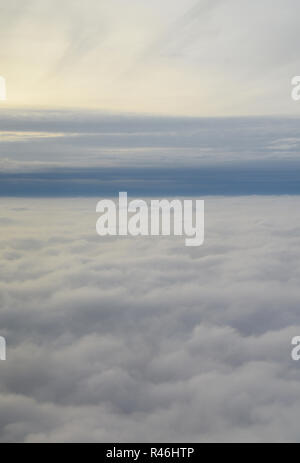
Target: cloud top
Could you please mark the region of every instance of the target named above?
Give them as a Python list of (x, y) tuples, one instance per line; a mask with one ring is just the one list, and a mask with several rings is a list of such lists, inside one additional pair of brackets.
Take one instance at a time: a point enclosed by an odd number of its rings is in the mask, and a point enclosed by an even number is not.
[(1, 304), (0, 317), (1, 335), (7, 338), (7, 361), (1, 364), (0, 409), (0, 437), (2, 442), (57, 442), (214, 441), (298, 441), (299, 367), (290, 357), (292, 336), (299, 335), (299, 229), (298, 198), (278, 198), (257, 199), (250, 198), (206, 199), (206, 241), (203, 247), (191, 250), (183, 245), (180, 238), (102, 239), (94, 233), (96, 198), (83, 200), (5, 200), (1, 205)]

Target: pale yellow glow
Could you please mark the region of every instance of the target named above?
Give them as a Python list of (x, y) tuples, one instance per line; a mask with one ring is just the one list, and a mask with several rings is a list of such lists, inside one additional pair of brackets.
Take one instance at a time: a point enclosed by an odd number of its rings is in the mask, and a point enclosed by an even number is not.
[(291, 76), (297, 72), (291, 59), (288, 67), (279, 66), (275, 68), (272, 60), (277, 41), (282, 50), (282, 60), (290, 48), (296, 45), (286, 32), (293, 29), (293, 14), (274, 7), (268, 21), (258, 22), (262, 7), (260, 2), (252, 3), (233, 0), (226, 2), (199, 0), (167, 0), (162, 1), (127, 0), (112, 0), (108, 2), (65, 0), (27, 0), (26, 5), (16, 1), (2, 8), (0, 21), (1, 33), (0, 72), (7, 80), (8, 101), (1, 103), (1, 107), (47, 107), (95, 108), (99, 110), (208, 116), (288, 112), (299, 109), (291, 102), (289, 84)]

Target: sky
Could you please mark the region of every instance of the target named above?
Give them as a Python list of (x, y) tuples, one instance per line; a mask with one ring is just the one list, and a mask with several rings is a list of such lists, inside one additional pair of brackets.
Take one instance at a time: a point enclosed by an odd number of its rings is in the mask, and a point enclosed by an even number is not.
[(298, 114), (300, 107), (290, 99), (292, 77), (298, 74), (298, 21), (300, 6), (296, 0), (264, 0), (250, 2), (246, 0), (163, 0), (133, 0), (89, 1), (69, 0), (0, 0), (0, 28), (1, 32), (0, 73), (7, 79), (7, 106), (96, 108), (106, 111), (191, 116), (220, 116), (241, 115)]
[[(291, 359), (291, 339), (299, 334), (300, 219), (299, 102), (291, 100), (291, 78), (300, 74), (298, 40), (300, 5), (296, 0), (109, 0), (0, 0), (0, 75), (6, 79), (7, 100), (0, 103), (0, 333), (7, 341), (7, 360), (0, 363), (0, 442), (299, 442), (300, 387), (299, 365)], [(105, 198), (117, 199), (120, 190), (135, 198), (196, 198), (205, 200), (205, 241), (199, 248), (186, 248), (181, 237), (101, 237), (96, 234), (96, 203)]]

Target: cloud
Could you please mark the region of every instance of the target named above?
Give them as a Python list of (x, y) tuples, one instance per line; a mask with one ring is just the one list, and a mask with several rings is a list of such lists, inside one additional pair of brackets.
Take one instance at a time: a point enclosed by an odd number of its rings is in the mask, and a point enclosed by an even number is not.
[(7, 199), (1, 201), (2, 215), (12, 220), (6, 223), (1, 236), (0, 333), (7, 338), (7, 363), (1, 362), (0, 411), (0, 434), (2, 442), (55, 442), (216, 441), (298, 441), (299, 367), (290, 359), (291, 338), (300, 332), (298, 317), (299, 299), (299, 197), (245, 198), (206, 198), (206, 240), (204, 246), (196, 249), (186, 248), (181, 238), (103, 239), (95, 234), (95, 199)]
[(188, 118), (152, 117), (79, 111), (3, 111), (0, 117), (0, 168), (0, 195), (5, 196), (73, 196), (114, 195), (123, 190), (135, 195), (183, 195), (210, 194), (214, 195), (259, 194), (299, 194), (299, 155), (298, 118)]
[(299, 163), (274, 162), (271, 166), (267, 163), (245, 163), (229, 166), (223, 165), (219, 166), (152, 168), (101, 167), (95, 168), (51, 169), (51, 166), (44, 165), (44, 170), (40, 170), (43, 165), (37, 165), (35, 170), (27, 171), (21, 173), (12, 171), (0, 175), (0, 196), (24, 197), (65, 197), (118, 196), (119, 192), (125, 191), (131, 196), (174, 196), (221, 195), (285, 195), (289, 194), (296, 195), (300, 194), (299, 180), (300, 168)]
[[(198, 37), (201, 36), (201, 29), (208, 20), (209, 14), (221, 3), (220, 0), (206, 1), (201, 0), (196, 2), (177, 18), (163, 32), (155, 41), (144, 50), (140, 58), (136, 60), (135, 67), (134, 69), (137, 71), (137, 65), (140, 65), (150, 59), (156, 58), (160, 55), (172, 55), (172, 51), (176, 55), (182, 55), (183, 47), (190, 45), (190, 40), (187, 40), (186, 33), (189, 33), (191, 40), (195, 39), (195, 34), (191, 33), (191, 29), (197, 27)], [(172, 7), (170, 7), (169, 12), (172, 18)]]
[(78, 107), (95, 108), (112, 111), (132, 111), (140, 113), (205, 116), (275, 114), (299, 114), (299, 106), (292, 101), (290, 82), (292, 77), (298, 74), (298, 51), (297, 46), (299, 5), (292, 0), (266, 0), (251, 2), (236, 0), (221, 1), (169, 0), (161, 1), (131, 0), (125, 4), (122, 0), (112, 0), (108, 3), (89, 0), (85, 3), (67, 0), (45, 0), (41, 2), (27, 1), (20, 8), (16, 1), (1, 8), (1, 74), (7, 79), (8, 99), (6, 106)]

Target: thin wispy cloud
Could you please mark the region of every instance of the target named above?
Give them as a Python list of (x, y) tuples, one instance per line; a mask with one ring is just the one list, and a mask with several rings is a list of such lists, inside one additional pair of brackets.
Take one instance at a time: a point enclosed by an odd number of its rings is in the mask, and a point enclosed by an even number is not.
[(1, 73), (6, 76), (9, 92), (8, 106), (82, 107), (116, 111), (203, 116), (257, 114), (299, 114), (298, 107), (290, 99), (290, 78), (297, 73), (297, 42), (299, 5), (292, 0), (266, 0), (250, 3), (244, 0), (182, 2), (178, 0), (155, 1), (151, 2), (132, 0), (125, 3), (119, 0), (104, 3), (91, 0), (85, 3), (79, 2), (45, 0), (41, 2), (28, 2), (15, 12), (16, 2), (3, 10), (2, 21)]
[[(187, 46), (190, 41), (199, 40), (199, 35), (201, 38), (203, 27), (204, 29), (209, 16), (221, 2), (221, 0), (212, 0), (208, 1), (198, 0), (193, 6), (189, 8), (178, 18), (174, 20), (171, 24), (167, 26), (165, 31), (147, 48), (137, 60), (136, 65), (139, 63), (144, 63), (152, 58), (157, 58), (165, 54), (171, 56), (173, 51), (176, 55), (182, 54), (182, 50)], [(170, 16), (172, 16), (172, 8), (170, 5)], [(195, 36), (195, 27), (196, 31), (197, 36)]]

